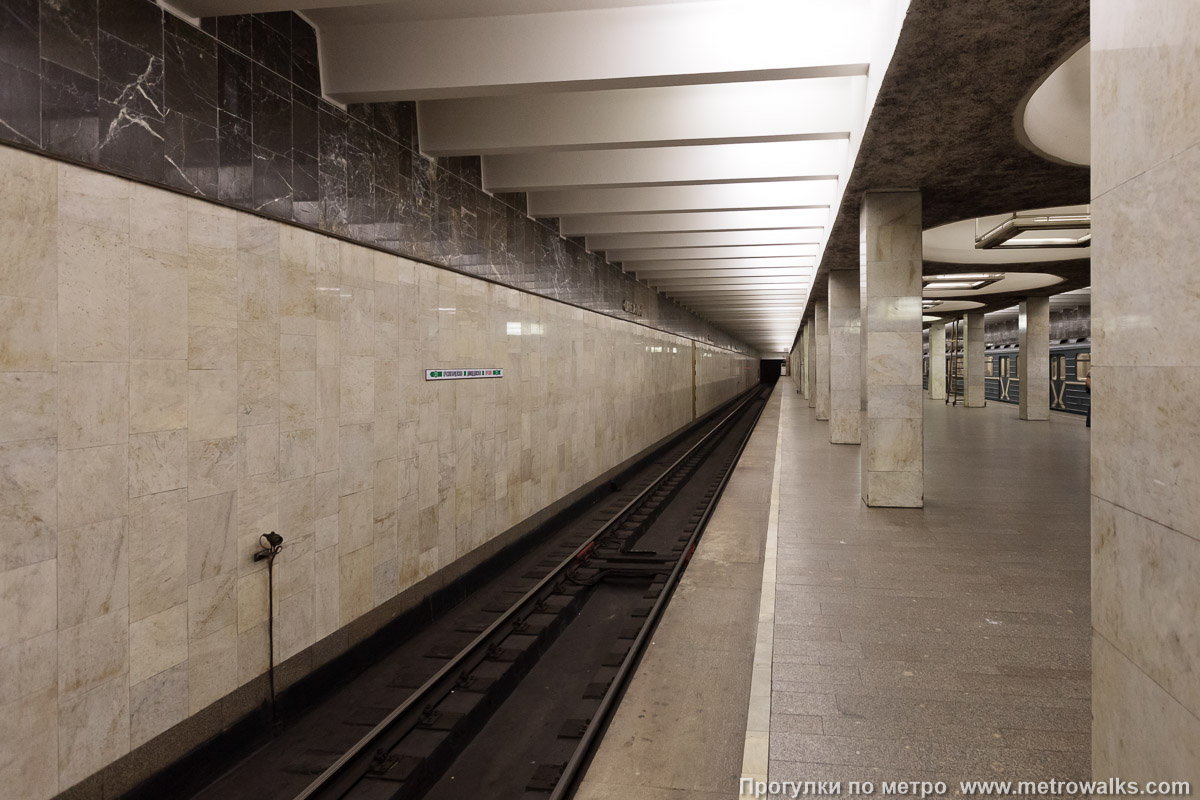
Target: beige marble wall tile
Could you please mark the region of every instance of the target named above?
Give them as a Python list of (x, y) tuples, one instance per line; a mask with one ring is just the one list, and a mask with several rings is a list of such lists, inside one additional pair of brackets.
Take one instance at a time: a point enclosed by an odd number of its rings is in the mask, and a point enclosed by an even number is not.
[(63, 362), (59, 364), (58, 437), (60, 450), (124, 443), (128, 441), (129, 421), (129, 367), (126, 363), (79, 362)]
[(188, 420), (187, 424), (189, 441), (226, 438), (236, 436), (238, 424), (237, 403), (238, 384), (236, 372), (231, 370), (188, 370)]
[(5, 425), (0, 428), (0, 442), (56, 437), (57, 431), (57, 421), (55, 411), (57, 405), (58, 377), (55, 372), (22, 372), (10, 373), (0, 372), (0, 418), (5, 419)]
[(277, 657), (280, 661), (289, 658), (307, 647), (314, 640), (315, 598), (315, 586), (307, 588), (281, 600), (277, 634), (278, 653)]
[(267, 567), (264, 562), (254, 562), (251, 557), (260, 547), (259, 538), (263, 533), (280, 529), (280, 485), (276, 476), (271, 473), (241, 478), (237, 495), (237, 563), (240, 574), (263, 570)]
[(57, 305), (54, 300), (0, 296), (0, 318), (6, 321), (0, 332), (0, 372), (55, 371), (58, 351)]
[(238, 485), (238, 439), (234, 437), (188, 443), (188, 490), (189, 500), (216, 494), (235, 491)]
[(60, 628), (71, 627), (128, 606), (129, 596), (129, 576), (126, 516), (110, 520), (60, 531), (58, 537), (58, 624)]
[(131, 500), (128, 529), (129, 591), (130, 619), (136, 621), (186, 602), (188, 578), (188, 509), (186, 488), (137, 498)]
[(66, 164), (58, 164), (57, 203), (59, 219), (64, 222), (95, 227), (125, 234), (129, 234), (129, 197), (130, 181), (84, 168)]
[(234, 370), (237, 366), (237, 328), (227, 328), (189, 325), (188, 364), (189, 369), (210, 370)]
[[(0, 295), (52, 300), (57, 298), (57, 226), (52, 222), (30, 222), (5, 214), (0, 220), (0, 240), (9, 243), (5, 258), (0, 265)], [(47, 216), (53, 219), (57, 216), (52, 209)]]
[(129, 358), (129, 251), (126, 233), (63, 222), (60, 227), (58, 242), (58, 357), (64, 360), (89, 361), (123, 361)]
[(60, 787), (69, 787), (127, 753), (130, 746), (129, 711), (129, 690), (127, 681), (121, 676), (70, 700), (60, 700), (58, 711), (58, 753)]
[(372, 289), (352, 285), (342, 287), (341, 294), (339, 348), (342, 357), (349, 356), (370, 356), (374, 354), (374, 293)]
[(238, 678), (237, 637), (236, 625), (230, 625), (204, 638), (193, 640), (189, 643), (188, 676), (189, 713), (194, 714), (236, 689)]
[(10, 706), (24, 698), (50, 690), (57, 691), (57, 631), (52, 631), (0, 648), (0, 707)]
[(350, 552), (344, 552), (338, 557), (340, 571), (338, 587), (339, 597), (340, 624), (345, 625), (373, 608), (373, 575), (374, 571), (372, 549), (369, 545)]
[(267, 625), (263, 623), (246, 631), (237, 633), (237, 662), (238, 670), (237, 681), (240, 686), (263, 674), (268, 670), (271, 656), (270, 649), (269, 635)]
[(57, 696), (55, 690), (47, 690), (24, 698), (5, 707), (0, 715), (0, 781), (16, 797), (51, 797), (58, 793), (58, 755)]
[(336, 630), (341, 625), (340, 600), (340, 564), (336, 547), (328, 547), (316, 551), (314, 556), (315, 564), (314, 636), (318, 638), (326, 636)]
[(313, 335), (285, 334), (280, 335), (280, 361), (279, 365), (282, 370), (315, 370), (317, 366), (317, 337)]
[(62, 529), (115, 518), (126, 515), (128, 510), (128, 445), (122, 444), (60, 451), (58, 455), (58, 521)]
[(343, 422), (368, 422), (373, 419), (375, 408), (375, 358), (368, 356), (352, 356), (344, 355), (341, 359), (339, 413)]
[(58, 454), (55, 438), (0, 443), (0, 570), (9, 570), (54, 558), (56, 550), (57, 513), (57, 468)]
[(201, 251), (232, 252), (236, 246), (236, 220), (238, 212), (225, 207), (204, 203), (188, 203), (187, 208), (187, 221), (188, 249), (189, 255)]
[(286, 370), (279, 373), (279, 398), (280, 410), (279, 419), (281, 431), (313, 428), (316, 422), (318, 406), (317, 401), (317, 380), (315, 371), (301, 370), (292, 371)]
[(130, 686), (130, 747), (136, 748), (188, 717), (188, 687), (187, 683), (188, 669), (185, 662), (161, 672), (144, 681)]
[[(233, 329), (237, 327), (237, 270), (235, 257), (232, 252), (209, 245), (189, 244), (188, 265), (188, 322), (189, 326), (225, 328)], [(189, 235), (191, 235), (191, 218), (189, 218)]]
[(1153, 5), (1153, 13), (1144, 13), (1144, 8), (1114, 0), (1096, 2), (1092, 11), (1091, 69), (1092, 73), (1092, 192), (1095, 197), (1182, 152), (1200, 142), (1200, 96), (1189, 77), (1200, 67), (1193, 34), (1200, 24), (1200, 18), (1194, 5), (1186, 0), (1170, 0)]
[(342, 496), (339, 501), (338, 524), (338, 546), (341, 553), (346, 554), (364, 547), (372, 542), (373, 534), (373, 492), (369, 489), (352, 494)]
[[(238, 397), (237, 420), (239, 427), (278, 422), (280, 407), (280, 372), (277, 361), (240, 361), (238, 369)], [(279, 336), (272, 334), (277, 342)]]
[(183, 196), (131, 181), (128, 186), (129, 196), (129, 224), (130, 242), (133, 247), (178, 256), (186, 256), (188, 240), (187, 212), (189, 201)]
[(280, 437), (278, 424), (266, 424), (238, 428), (238, 476), (243, 477), (262, 474), (277, 474), (279, 467)]
[(315, 530), (315, 480), (313, 475), (279, 483), (279, 521), (278, 532), (292, 543), (288, 556), (293, 552), (296, 542), (313, 535)]
[(279, 321), (281, 333), (315, 336), (317, 332), (317, 286), (316, 275), (305, 270), (291, 269), (281, 269), (279, 281)]
[(58, 687), (60, 701), (74, 699), (116, 678), (124, 680), (128, 670), (128, 653), (129, 618), (127, 609), (123, 608), (109, 614), (91, 619), (80, 625), (59, 630), (58, 641), (59, 680)]
[(279, 434), (278, 442), (280, 479), (284, 481), (314, 475), (316, 464), (316, 433), (315, 429), (289, 431)]
[(339, 435), (339, 458), (341, 481), (340, 493), (344, 495), (359, 492), (372, 486), (375, 446), (373, 423), (364, 424), (341, 425)]
[(192, 584), (188, 588), (187, 615), (187, 640), (193, 642), (215, 634), (228, 626), (236, 626), (238, 618), (237, 588), (238, 578), (236, 571), (230, 570)]
[(129, 365), (128, 403), (129, 409), (129, 429), (133, 433), (182, 429), (188, 427), (188, 385), (187, 362), (180, 360), (133, 360)]
[[(238, 578), (237, 591), (237, 623), (239, 635), (266, 622), (268, 618), (268, 603), (269, 591), (267, 570), (261, 570)], [(276, 612), (278, 607), (278, 602), (276, 598)]]
[(130, 652), (129, 683), (134, 686), (166, 670), (186, 662), (188, 655), (188, 604), (182, 603), (169, 609), (130, 623)]
[(281, 265), (289, 269), (311, 272), (315, 273), (318, 268), (317, 244), (320, 236), (308, 230), (289, 226), (281, 226), (280, 235), (279, 254)]
[(187, 560), (189, 585), (213, 578), (236, 569), (236, 544), (235, 513), (238, 492), (228, 492), (199, 499), (189, 499), (187, 511), (187, 535), (188, 541)]
[(186, 487), (188, 471), (188, 447), (186, 430), (173, 430), (130, 435), (129, 440), (129, 492), (131, 498)]
[(1144, 782), (1153, 780), (1195, 780), (1194, 755), (1200, 747), (1200, 721), (1173, 698), (1100, 634), (1093, 636), (1092, 661), (1093, 678), (1092, 699), (1093, 725), (1092, 758), (1093, 777), (1102, 781), (1111, 777)]
[(188, 274), (186, 258), (183, 253), (172, 256), (156, 251), (135, 248), (130, 249), (129, 279), (130, 285), (130, 357), (136, 359), (170, 359), (179, 360), (188, 358)]
[[(1200, 383), (1200, 368), (1130, 367), (1092, 367), (1093, 438), (1091, 475), (1093, 493), (1158, 523), (1200, 540), (1200, 494), (1193, 490), (1200, 478), (1200, 466), (1194, 456), (1196, 443), (1200, 438), (1200, 420), (1187, 413)], [(1155, 398), (1151, 405), (1146, 402), (1147, 397)]]
[[(1097, 497), (1092, 500), (1093, 624), (1095, 631), (1121, 650), (1127, 658), (1193, 714), (1200, 716), (1200, 684), (1195, 680), (1194, 665), (1200, 655), (1200, 631), (1186, 621), (1200, 618), (1200, 588), (1194, 578), (1200, 568), (1200, 542)], [(1170, 625), (1170, 646), (1163, 647), (1161, 623)]]
[(0, 572), (0, 648), (5, 648), (56, 630), (57, 625), (57, 569), (55, 560), (52, 559)]

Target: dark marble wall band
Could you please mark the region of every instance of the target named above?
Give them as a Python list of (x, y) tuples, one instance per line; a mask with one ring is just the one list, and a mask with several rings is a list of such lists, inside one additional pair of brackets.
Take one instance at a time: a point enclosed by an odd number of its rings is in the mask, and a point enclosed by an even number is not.
[[(478, 158), (428, 159), (418, 154), (415, 106), (410, 103), (363, 104), (344, 111), (321, 98), (315, 31), (301, 18), (289, 12), (208, 18), (199, 30), (146, 0), (5, 0), (0, 5), (0, 140), (338, 235), (517, 288), (741, 352), (753, 350), (543, 224), (525, 217), (521, 195), (490, 196), (482, 190)], [(623, 309), (626, 300), (642, 308), (638, 318)]]

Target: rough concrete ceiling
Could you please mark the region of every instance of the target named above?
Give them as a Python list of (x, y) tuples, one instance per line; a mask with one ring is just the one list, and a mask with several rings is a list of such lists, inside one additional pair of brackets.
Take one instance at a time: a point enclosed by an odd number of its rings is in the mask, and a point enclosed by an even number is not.
[[(1046, 161), (1021, 145), (1015, 133), (1014, 113), (1039, 79), (1073, 52), (1089, 34), (1088, 0), (912, 0), (893, 58), (885, 76), (804, 312), (811, 316), (813, 304), (827, 299), (827, 270), (858, 267), (859, 212), (862, 193), (868, 190), (919, 188), (923, 194), (923, 226), (927, 228), (962, 219), (1032, 208), (1088, 203), (1089, 169)], [(1089, 261), (1005, 265), (1004, 271), (1050, 271), (1068, 279), (1046, 294), (1083, 287), (1089, 284)], [(925, 273), (979, 271), (979, 265), (925, 262)], [(1000, 294), (989, 298), (985, 310), (1010, 306), (1018, 298)]]

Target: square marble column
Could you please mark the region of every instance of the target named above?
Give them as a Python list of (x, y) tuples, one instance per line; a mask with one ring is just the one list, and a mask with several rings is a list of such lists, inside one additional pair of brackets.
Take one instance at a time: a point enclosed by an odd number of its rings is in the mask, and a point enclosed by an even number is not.
[(1200, 39), (1200, 3), (1174, 0), (1146, 5), (1119, 0), (1095, 0), (1090, 4), (1091, 36), (1092, 353), (1091, 514), (1093, 664), (1092, 707), (1092, 768), (1095, 779), (1117, 776), (1127, 780), (1191, 780), (1193, 793), (1200, 778), (1200, 627), (1200, 457), (1200, 417), (1195, 410), (1200, 392), (1200, 321), (1195, 317), (1200, 278), (1196, 265), (1200, 220), (1195, 211), (1195, 188), (1200, 177), (1200, 86), (1196, 79)]
[(828, 308), (826, 303), (816, 303), (814, 309), (814, 328), (815, 350), (813, 362), (815, 371), (816, 420), (828, 420), (830, 416), (830, 365)]
[(935, 323), (931, 326), (929, 335), (930, 347), (929, 378), (929, 387), (928, 391), (930, 399), (939, 400), (946, 400), (946, 325), (941, 323)]
[(967, 313), (964, 318), (963, 335), (964, 369), (964, 405), (969, 408), (984, 407), (986, 404), (984, 388), (985, 358), (985, 326), (983, 313)]
[(817, 408), (817, 362), (816, 358), (817, 342), (815, 318), (810, 318), (806, 326), (807, 331), (806, 350), (806, 362), (808, 366), (808, 404), (810, 408)]
[(810, 333), (808, 325), (806, 321), (802, 326), (800, 345), (801, 371), (801, 395), (807, 399), (810, 393), (809, 388), (809, 372), (810, 366), (809, 359), (808, 340)]
[(1019, 353), (1019, 418), (1026, 420), (1049, 420), (1049, 297), (1030, 297), (1019, 304), (1019, 329), (1018, 333)]
[(868, 506), (923, 507), (923, 397), (921, 382), (922, 330), (921, 278), (922, 264), (921, 193), (913, 191), (869, 192), (864, 195), (860, 218), (860, 304), (863, 394), (861, 400), (862, 418), (861, 495)]
[(830, 442), (836, 444), (859, 444), (861, 424), (860, 393), (860, 311), (858, 270), (833, 269), (829, 271), (828, 304), (830, 387)]

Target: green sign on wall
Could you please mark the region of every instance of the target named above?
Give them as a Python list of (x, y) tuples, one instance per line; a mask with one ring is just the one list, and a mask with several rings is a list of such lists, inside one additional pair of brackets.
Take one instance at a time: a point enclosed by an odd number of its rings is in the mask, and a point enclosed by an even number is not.
[(503, 378), (503, 370), (499, 368), (484, 368), (482, 369), (426, 369), (426, 381), (486, 378)]

